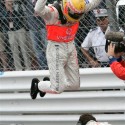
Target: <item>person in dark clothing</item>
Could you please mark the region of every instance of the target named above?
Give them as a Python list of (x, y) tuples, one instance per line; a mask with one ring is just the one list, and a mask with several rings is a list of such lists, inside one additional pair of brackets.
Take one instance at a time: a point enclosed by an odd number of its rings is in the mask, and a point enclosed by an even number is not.
[(3, 28), (4, 32), (6, 32), (7, 33), (10, 46), (13, 56), (14, 61), (14, 65), (17, 71), (18, 70), (26, 70), (30, 69), (30, 61), (28, 57), (27, 48), (29, 48), (25, 45), (27, 45), (26, 36), (26, 32), (24, 28), (25, 27), (24, 24), (24, 14), (22, 10), (21, 9), (17, 10), (14, 7), (14, 2), (11, 0), (5, 0), (4, 2), (5, 6), (2, 13), (3, 15)]
[(37, 59), (39, 67), (37, 68), (40, 69), (48, 69), (46, 58), (46, 54), (45, 53), (47, 44), (46, 37), (46, 29), (44, 20), (39, 16), (38, 15), (38, 14), (34, 12), (34, 7), (36, 3), (37, 0), (24, 0), (22, 3), (25, 9), (25, 12), (27, 19), (28, 28), (30, 32), (30, 36), (32, 43), (33, 48), (35, 52), (35, 55)]

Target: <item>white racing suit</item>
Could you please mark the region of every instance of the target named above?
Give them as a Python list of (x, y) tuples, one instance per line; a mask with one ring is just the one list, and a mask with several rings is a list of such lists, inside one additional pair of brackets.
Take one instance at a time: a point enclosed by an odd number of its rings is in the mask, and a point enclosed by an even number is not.
[[(64, 42), (62, 37), (62, 41), (60, 42), (49, 40), (48, 39), (47, 51), (46, 53), (47, 59), (50, 75), (50, 81), (41, 81), (38, 83), (38, 87), (41, 91), (49, 93), (60, 93), (64, 91), (65, 90), (74, 90), (79, 89), (80, 85), (79, 67), (78, 62), (76, 49), (74, 43), (74, 41), (72, 40), (68, 42)], [(68, 23), (62, 25), (60, 19), (59, 21), (59, 17), (58, 10), (52, 5), (50, 5), (46, 6), (46, 0), (38, 0), (35, 7), (35, 11), (45, 20), (47, 26), (48, 25), (52, 25), (65, 26), (67, 27), (72, 25), (74, 24)], [(86, 12), (92, 9), (97, 6), (100, 2), (102, 0), (93, 0), (93, 2), (86, 5), (86, 9), (85, 10)]]
[(107, 122), (97, 122), (92, 120), (86, 123), (88, 124), (85, 125), (112, 125)]

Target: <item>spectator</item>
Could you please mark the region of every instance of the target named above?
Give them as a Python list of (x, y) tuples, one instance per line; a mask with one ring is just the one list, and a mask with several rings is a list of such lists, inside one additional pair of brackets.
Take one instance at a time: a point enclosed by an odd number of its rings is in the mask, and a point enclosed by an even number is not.
[(24, 3), (23, 3), (26, 13), (27, 17), (27, 21), (29, 28), (31, 39), (34, 51), (35, 51), (36, 59), (37, 57), (39, 68), (37, 69), (47, 69), (46, 53), (45, 55), (45, 53), (47, 44), (46, 37), (46, 32), (45, 23), (43, 19), (34, 12), (34, 7), (36, 3), (37, 0), (24, 0)]
[(22, 10), (15, 10), (14, 5), (14, 4), (13, 0), (5, 0), (5, 8), (3, 16), (4, 16), (4, 26), (6, 31), (8, 35), (9, 42), (13, 56), (15, 68), (17, 70), (29, 70), (30, 68), (30, 61), (28, 57), (27, 48), (29, 48), (25, 45), (27, 45), (26, 36), (26, 32), (24, 28), (24, 14)]
[[(108, 45), (108, 50), (107, 55), (108, 53), (110, 67), (114, 74), (119, 78), (123, 80), (125, 80), (125, 62), (122, 58), (122, 57), (125, 53), (125, 42), (124, 44), (121, 40), (121, 43), (117, 44), (119, 45), (116, 45), (111, 42), (109, 46)], [(117, 53), (116, 51), (117, 48)]]
[[(105, 43), (106, 45), (105, 33), (108, 27), (108, 23), (109, 25), (107, 10), (105, 9), (98, 9), (94, 10), (95, 15), (97, 24), (98, 26), (95, 28), (90, 30), (90, 31), (87, 35), (81, 46), (81, 49), (84, 55), (87, 59), (92, 67), (107, 67), (108, 65), (108, 57), (105, 51)], [(92, 58), (92, 55), (90, 55), (89, 51), (88, 51), (90, 47), (92, 47), (94, 51), (95, 54)]]
[(86, 114), (81, 115), (77, 123), (77, 125), (112, 125), (107, 122), (98, 122), (94, 116), (90, 114), (86, 113)]
[[(76, 33), (75, 43), (78, 55), (78, 59), (79, 65), (81, 68), (85, 68), (90, 67), (87, 62), (86, 58), (82, 53), (81, 48), (80, 50), (81, 44), (85, 38), (88, 33), (90, 29), (95, 28), (96, 24), (95, 17), (93, 13), (93, 11), (89, 11), (89, 12), (85, 14), (83, 18), (80, 20), (80, 24), (77, 34)], [(105, 0), (104, 0), (100, 2), (99, 6), (95, 7), (98, 8), (106, 8), (106, 5)], [(93, 48), (90, 48), (88, 52), (92, 55), (93, 53)], [(89, 0), (90, 2), (92, 1), (90, 0)]]

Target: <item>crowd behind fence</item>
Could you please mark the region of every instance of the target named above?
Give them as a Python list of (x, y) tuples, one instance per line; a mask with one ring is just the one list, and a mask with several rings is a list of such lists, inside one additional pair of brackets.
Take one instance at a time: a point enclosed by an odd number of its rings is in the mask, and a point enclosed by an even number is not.
[[(46, 33), (45, 21), (34, 12), (34, 8), (35, 4), (33, 0), (16, 0), (7, 2), (7, 0), (1, 0), (0, 5), (0, 70), (3, 71), (12, 71), (17, 70), (15, 71), (26, 70), (47, 70), (48, 68), (46, 58), (46, 48), (47, 44)], [(80, 22), (80, 26), (77, 33), (75, 40), (75, 44), (77, 49), (78, 55), (79, 66), (82, 68), (89, 68), (93, 67), (86, 57), (83, 54), (81, 50), (81, 45), (89, 32), (92, 30), (97, 28), (96, 20), (93, 11), (90, 11), (90, 12), (84, 15)], [(125, 28), (125, 5), (122, 5), (118, 10), (119, 14), (118, 12), (117, 16), (119, 28), (120, 26), (124, 32)], [(95, 54), (94, 51), (94, 47), (90, 47), (89, 50), (89, 54), (96, 60)], [(99, 6), (96, 8), (106, 8), (105, 0), (103, 0)], [(108, 66), (108, 62), (107, 60), (106, 64), (100, 64), (101, 67), (106, 67)], [(100, 48), (103, 46), (95, 46), (95, 48)], [(52, 3), (52, 1), (48, 1), (48, 3)], [(105, 45), (103, 45), (104, 49)]]

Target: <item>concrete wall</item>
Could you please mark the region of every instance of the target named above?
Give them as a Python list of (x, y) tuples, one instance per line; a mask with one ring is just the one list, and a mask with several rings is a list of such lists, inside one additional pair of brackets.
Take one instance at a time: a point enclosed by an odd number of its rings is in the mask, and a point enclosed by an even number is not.
[(79, 90), (73, 91), (66, 91), (61, 94), (47, 94), (44, 98), (40, 98), (40, 96), (35, 100), (31, 100), (29, 93), (30, 87), (31, 82), (32, 78), (36, 77), (42, 80), (44, 76), (49, 76), (49, 71), (18, 71), (6, 72), (0, 76), (0, 125), (56, 125), (54, 124), (63, 125), (76, 125), (77, 122), (80, 115), (84, 113), (91, 113), (100, 121), (106, 121), (114, 125), (125, 125), (125, 83), (121, 80), (116, 77), (109, 68), (87, 68), (85, 69), (80, 69), (80, 73), (81, 85)]

